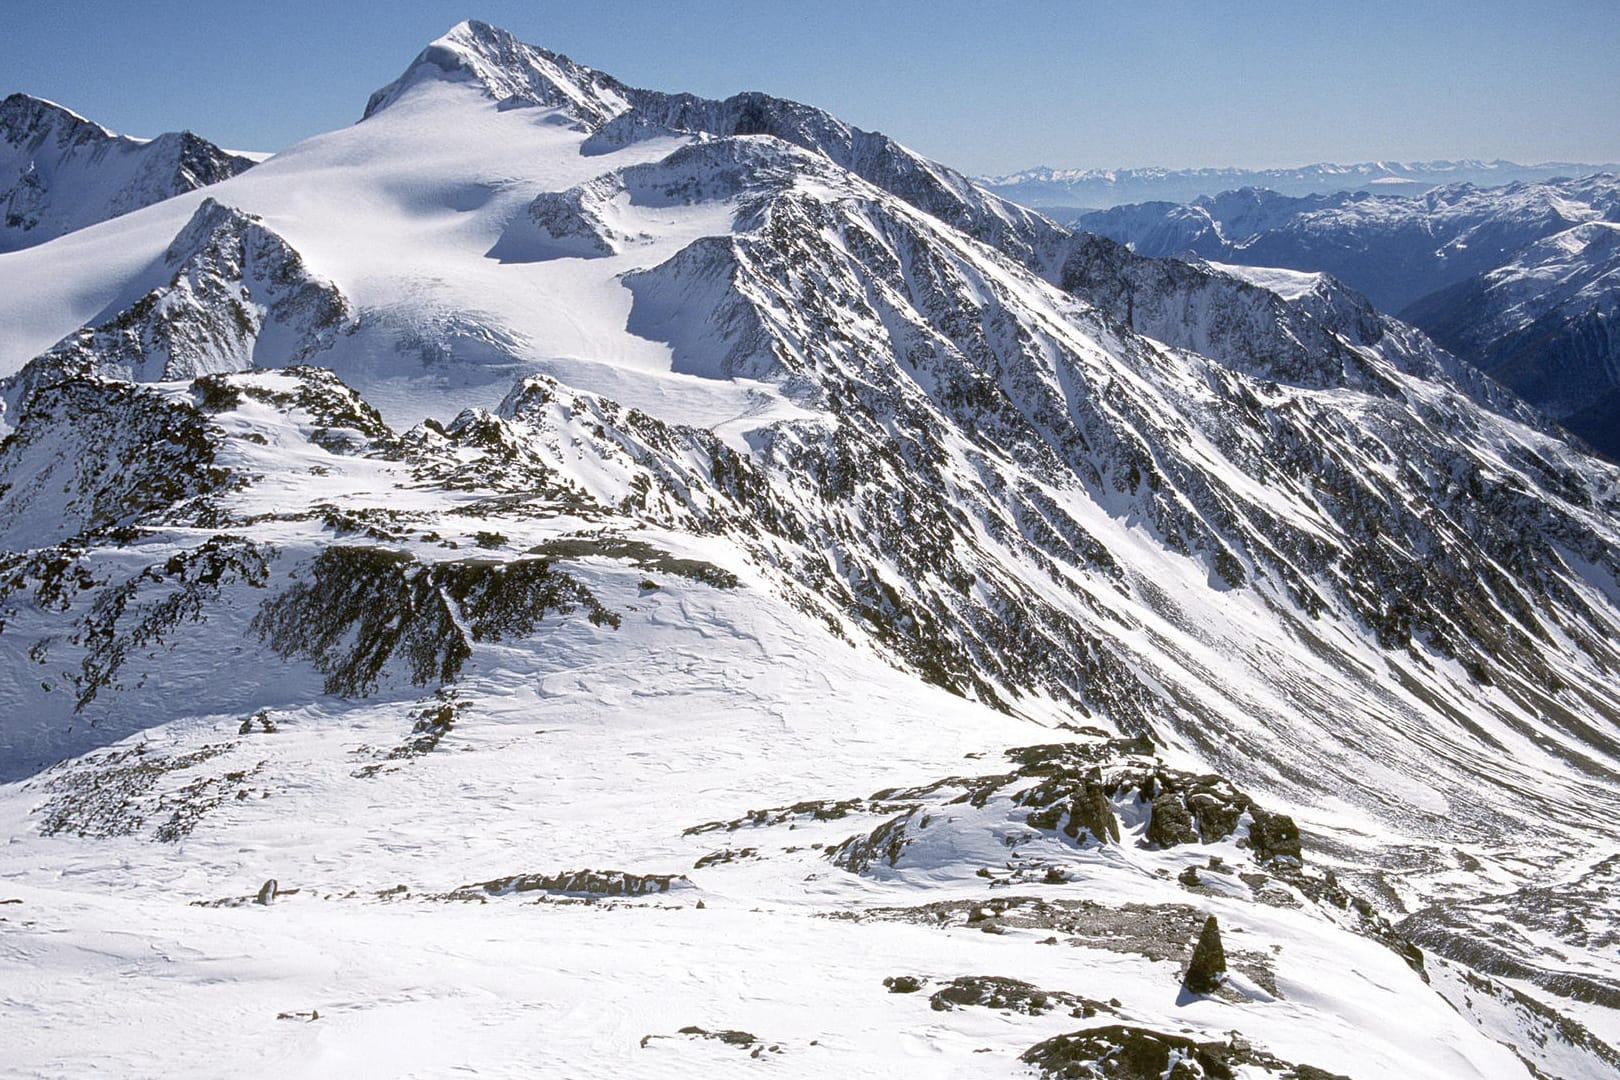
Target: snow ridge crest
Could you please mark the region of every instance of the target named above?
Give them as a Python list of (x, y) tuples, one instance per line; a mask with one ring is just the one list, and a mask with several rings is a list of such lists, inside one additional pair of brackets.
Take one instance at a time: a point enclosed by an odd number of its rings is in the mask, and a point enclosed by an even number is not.
[(122, 138), (106, 128), (57, 103), (19, 92), (10, 95), (0, 102), (0, 139), (14, 146), (55, 133), (59, 142), (66, 144), (118, 139)]
[(372, 95), (361, 118), (366, 120), (398, 101), (408, 90), (426, 80), (470, 81), (481, 85), (486, 94), (505, 108), (540, 106), (569, 108), (586, 125), (595, 126), (628, 109), (627, 88), (612, 77), (579, 64), (562, 55), (519, 41), (512, 33), (476, 20), (465, 20), (425, 48), (401, 77)]

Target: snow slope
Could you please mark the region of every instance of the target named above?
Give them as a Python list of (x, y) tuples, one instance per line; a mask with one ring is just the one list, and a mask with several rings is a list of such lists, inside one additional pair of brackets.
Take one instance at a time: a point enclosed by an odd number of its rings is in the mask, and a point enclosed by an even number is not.
[[(14, 1026), (5, 1067), (19, 1075), (58, 1075), (84, 1066), (87, 1031), (97, 1066), (128, 1076), (260, 1069), (265, 1060), (312, 1075), (665, 1073), (669, 1068), (754, 1069), (756, 1047), (791, 1074), (1026, 1075), (1016, 1057), (1043, 1039), (1086, 1026), (1079, 1005), (1029, 1016), (986, 1002), (943, 1013), (882, 983), (909, 974), (935, 993), (953, 980), (1000, 976), (1098, 1003), (1101, 1019), (1186, 1032), (1223, 1046), (1234, 1028), (1275, 1057), (1361, 1075), (1520, 1076), (1514, 1055), (1479, 1034), (1351, 914), (1308, 894), (1323, 881), (1257, 858), (1234, 837), (1169, 849), (1143, 838), (1152, 821), (1137, 795), (1118, 793), (1121, 844), (1031, 826), (1004, 792), (977, 810), (944, 802), (902, 856), (867, 874), (838, 865), (828, 851), (881, 824), (903, 794), (868, 794), (1005, 769), (1001, 750), (1054, 738), (1098, 748), (1100, 733), (1060, 733), (924, 685), (782, 602), (735, 548), (636, 526), (564, 491), (529, 490), (502, 511), (457, 479), (503, 458), (470, 421), (443, 438), (427, 428), (397, 446), (380, 430), (314, 443), (346, 400), (334, 384), (271, 375), (204, 379), (210, 403), (244, 395), (212, 420), (224, 437), (215, 460), (258, 479), (219, 487), (207, 515), (241, 524), (202, 545), (182, 527), (162, 528), (130, 547), (86, 551), (92, 575), (166, 558), (137, 574), (109, 634), (120, 647), (101, 694), (63, 726), (48, 703), (29, 725), (8, 724), (7, 762), (33, 751), (100, 745), (6, 789), (4, 985)], [(596, 622), (582, 608), (545, 614), (529, 633), (477, 640), (452, 687), (414, 687), (398, 653), (366, 701), (322, 695), (306, 664), (282, 662), (236, 622), (318, 551), (375, 550), (376, 543), (435, 565), (520, 565), (523, 550), (572, 551), (554, 563), (617, 618)], [(1178, 991), (1187, 945), (1172, 926), (1209, 911), (1221, 918), (1237, 967), (1230, 990), (1209, 998)], [(476, 884), (588, 867), (684, 877), (640, 899)], [(355, 524), (335, 526), (301, 513), (295, 495), (342, 505)], [(0, 643), (31, 637), (50, 607), (22, 604)], [(69, 696), (60, 640), (29, 666)], [(620, 528), (656, 553), (628, 565), (605, 540)], [(162, 599), (210, 590), (198, 623)], [(99, 584), (68, 601), (69, 611), (108, 612)], [(747, 1046), (682, 1033), (688, 1026), (758, 1036)], [(127, 695), (151, 710), (140, 720), (111, 704)], [(736, 568), (737, 585), (698, 558), (707, 554)], [(504, 540), (486, 548), (468, 540), (494, 526)], [(264, 906), (251, 901), (269, 877), (279, 892)], [(1175, 877), (1223, 859), (1192, 886)]]

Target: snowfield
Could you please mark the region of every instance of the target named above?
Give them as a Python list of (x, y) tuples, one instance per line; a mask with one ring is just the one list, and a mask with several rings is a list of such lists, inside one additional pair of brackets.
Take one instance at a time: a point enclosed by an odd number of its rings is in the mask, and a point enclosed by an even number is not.
[[(796, 1075), (1025, 1075), (1016, 1055), (1042, 1039), (1080, 1026), (1064, 1011), (1034, 1018), (979, 1008), (935, 1013), (921, 995), (889, 994), (883, 978), (997, 975), (1119, 1003), (1119, 1018), (1219, 1040), (1236, 1028), (1281, 1057), (1353, 1075), (1508, 1076), (1523, 1068), (1429, 990), (1396, 955), (1305, 912), (1208, 894), (1195, 903), (1221, 917), (1229, 945), (1264, 954), (1275, 966), (1274, 990), (1246, 987), (1235, 1002), (1180, 993), (1177, 964), (1060, 943), (1042, 946), (1045, 932), (861, 921), (862, 910), (985, 897), (970, 865), (999, 865), (1013, 821), (976, 821), (948, 845), (875, 882), (832, 868), (816, 849), (865, 827), (860, 819), (685, 837), (684, 828), (810, 797), (845, 797), (956, 773), (1007, 745), (1045, 741), (1054, 733), (917, 684), (748, 591), (681, 585), (645, 593), (623, 574), (585, 579), (628, 617), (613, 633), (565, 622), (522, 648), (490, 649), (457, 687), (470, 706), (434, 753), (357, 778), (399, 735), (413, 701), (270, 710), (275, 732), (238, 735), (238, 718), (182, 717), (108, 748), (167, 759), (223, 743), (223, 754), (161, 781), (148, 798), (192, 778), (246, 771), (241, 787), (184, 840), (159, 845), (145, 831), (91, 841), (38, 835), (34, 802), (49, 801), (62, 769), (42, 773), (6, 801), (5, 908), (5, 1007), (18, 1019), (5, 1064), (19, 1075), (97, 1068), (118, 1075), (288, 1068), (309, 1075), (656, 1075), (691, 1067), (738, 1075), (760, 1066), (744, 1048), (678, 1035), (681, 1027), (748, 1031), (775, 1048), (769, 1066)], [(1076, 869), (1075, 881), (1038, 888), (1042, 898), (1117, 904), (1187, 903), (1186, 889), (1154, 871), (1248, 857), (1230, 843), (1157, 854), (1129, 844), (1111, 852), (1056, 851)], [(645, 898), (589, 904), (545, 897), (443, 897), (458, 886), (522, 872), (592, 866), (688, 875), (691, 886)], [(268, 877), (284, 892), (270, 904), (198, 909), (192, 901), (253, 895)], [(713, 850), (746, 842), (759, 856), (694, 871), (692, 864)]]

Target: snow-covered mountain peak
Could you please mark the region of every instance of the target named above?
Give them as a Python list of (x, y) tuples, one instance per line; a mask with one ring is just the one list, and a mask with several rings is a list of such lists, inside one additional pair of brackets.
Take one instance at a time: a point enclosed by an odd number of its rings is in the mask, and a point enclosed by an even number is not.
[(32, 246), (64, 234), (234, 176), (255, 164), (251, 159), (225, 151), (190, 132), (170, 133), (149, 140), (120, 135), (56, 103), (17, 92), (0, 101), (0, 253)]
[(362, 118), (368, 118), (397, 101), (413, 87), (426, 80), (470, 81), (480, 86), (484, 93), (505, 107), (535, 106), (568, 109), (583, 123), (594, 126), (628, 109), (627, 88), (615, 79), (548, 50), (521, 42), (509, 32), (476, 20), (462, 21), (422, 51), (401, 77), (372, 95)]
[(423, 51), (402, 77), (373, 95), (364, 115), (369, 119), (425, 83), (449, 81), (471, 84), (503, 108), (536, 106), (559, 110), (591, 133), (580, 148), (586, 156), (606, 156), (654, 139), (767, 135), (822, 156), (885, 191), (1024, 262), (1054, 273), (1066, 235), (1043, 217), (986, 192), (962, 174), (918, 154), (880, 133), (855, 128), (821, 109), (754, 90), (720, 100), (637, 88), (548, 50), (521, 42), (507, 31), (470, 20), (458, 25)]
[(0, 139), (15, 146), (38, 139), (42, 141), (53, 134), (59, 143), (120, 138), (108, 129), (55, 102), (18, 92), (10, 95), (0, 102)]
[(37, 389), (64, 378), (89, 375), (148, 381), (195, 377), (200, 374), (298, 362), (328, 346), (350, 312), (347, 300), (331, 283), (308, 272), (301, 255), (256, 216), (206, 197), (152, 269), (152, 287), (128, 304), (110, 309), (97, 323), (70, 334), (11, 377), (0, 380), (0, 419), (31, 397)]

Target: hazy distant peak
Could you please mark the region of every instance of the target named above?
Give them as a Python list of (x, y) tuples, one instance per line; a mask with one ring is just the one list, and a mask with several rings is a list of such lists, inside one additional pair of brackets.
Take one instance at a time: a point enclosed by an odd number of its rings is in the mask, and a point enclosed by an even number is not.
[(1324, 162), (1285, 168), (1249, 169), (1231, 167), (1092, 169), (1062, 169), (1043, 166), (1001, 175), (981, 177), (977, 182), (1005, 198), (1033, 207), (1105, 208), (1124, 204), (1157, 201), (1187, 203), (1222, 192), (1248, 187), (1263, 188), (1291, 196), (1359, 191), (1411, 195), (1436, 187), (1463, 183), (1492, 187), (1518, 182), (1537, 182), (1559, 177), (1584, 176), (1618, 167), (1612, 164), (1549, 162), (1523, 164), (1505, 160), (1460, 159), (1404, 162), (1374, 161), (1346, 164)]

